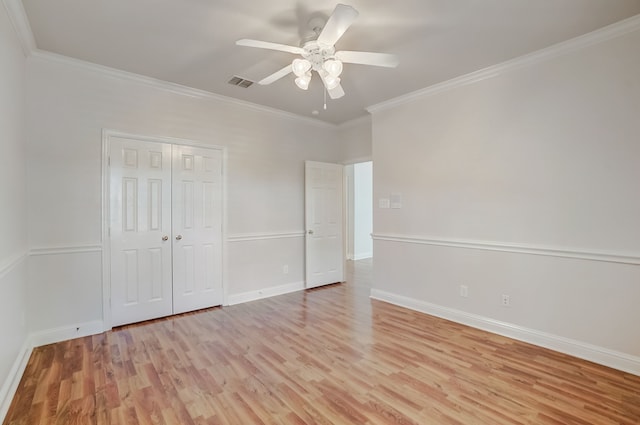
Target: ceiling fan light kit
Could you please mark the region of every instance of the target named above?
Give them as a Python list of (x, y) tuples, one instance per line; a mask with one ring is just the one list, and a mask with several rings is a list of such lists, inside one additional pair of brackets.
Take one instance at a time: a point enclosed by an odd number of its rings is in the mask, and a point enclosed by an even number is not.
[(308, 60), (304, 59), (301, 59), (297, 58), (299, 59), (294, 59), (292, 63), (292, 70), (297, 77), (301, 77), (303, 76), (311, 69), (312, 65)]
[(394, 68), (398, 65), (398, 60), (394, 55), (381, 53), (348, 51), (336, 51), (334, 45), (358, 17), (358, 12), (351, 6), (338, 4), (322, 29), (318, 23), (313, 21), (309, 23), (316, 37), (306, 40), (301, 47), (292, 46), (275, 43), (246, 39), (238, 40), (235, 44), (243, 46), (275, 50), (301, 55), (303, 57), (294, 59), (291, 64), (259, 81), (259, 85), (268, 85), (291, 73), (296, 75), (295, 84), (302, 90), (308, 89), (312, 76), (312, 71), (318, 73), (331, 99), (338, 99), (346, 94), (341, 86), (341, 80), (340, 76), (343, 70), (343, 63), (349, 63)]
[(295, 79), (295, 83), (299, 88), (303, 90), (307, 90), (308, 89), (311, 78), (311, 74), (312, 73), (308, 72), (300, 76)]
[(323, 67), (328, 73), (330, 75), (334, 77), (339, 77), (342, 72), (343, 68), (343, 65), (341, 61), (333, 59), (331, 59), (324, 62)]
[(329, 74), (321, 74), (322, 77), (324, 81), (325, 87), (326, 85), (327, 90), (332, 90), (336, 88), (340, 83), (341, 79), (339, 77), (335, 77)]

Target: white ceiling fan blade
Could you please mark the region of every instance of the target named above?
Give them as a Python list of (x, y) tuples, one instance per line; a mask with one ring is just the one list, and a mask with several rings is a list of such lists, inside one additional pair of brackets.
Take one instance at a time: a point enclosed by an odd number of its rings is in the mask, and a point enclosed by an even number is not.
[(266, 77), (260, 81), (259, 80), (258, 84), (263, 85), (268, 85), (286, 76), (287, 75), (292, 72), (292, 68), (291, 65), (286, 66), (280, 70)]
[(398, 67), (399, 62), (397, 56), (390, 54), (369, 52), (349, 51), (339, 51), (335, 53), (335, 58), (345, 63), (369, 65), (392, 68)]
[(341, 85), (342, 84), (339, 84), (335, 87), (331, 89), (327, 88), (327, 83), (325, 79), (328, 75), (327, 71), (322, 70), (318, 73), (328, 93), (330, 98), (334, 100), (342, 97), (346, 94), (345, 93)]
[(329, 46), (333, 46), (353, 23), (355, 21), (359, 14), (353, 7), (341, 4), (337, 4), (332, 14), (329, 18), (324, 27), (317, 40), (318, 43)]
[(249, 39), (243, 39), (236, 41), (236, 45), (258, 48), (274, 50), (286, 52), (296, 54), (301, 54), (305, 51), (302, 48), (294, 46), (285, 45), (281, 44)]
[(335, 100), (340, 98), (344, 96), (346, 94), (345, 93), (340, 83), (334, 89), (328, 90), (327, 91), (331, 99)]

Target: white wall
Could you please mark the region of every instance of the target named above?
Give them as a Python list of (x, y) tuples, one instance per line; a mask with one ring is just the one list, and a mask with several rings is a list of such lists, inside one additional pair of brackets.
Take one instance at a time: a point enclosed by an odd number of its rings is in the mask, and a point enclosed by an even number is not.
[[(304, 160), (342, 162), (345, 158), (334, 126), (240, 104), (213, 96), (168, 89), (166, 84), (155, 84), (124, 77), (119, 73), (108, 74), (70, 60), (38, 53), (28, 59), (27, 113), (29, 173), (29, 243), (36, 252), (30, 264), (29, 297), (34, 313), (31, 331), (90, 324), (102, 318), (101, 244), (101, 133), (104, 128), (134, 134), (179, 138), (223, 146), (227, 149), (227, 224), (228, 248), (226, 280), (231, 301), (255, 298), (280, 291), (302, 288), (303, 277)], [(284, 273), (283, 265), (289, 265), (289, 273)]]
[[(635, 31), (580, 48), (519, 63), (478, 81), (466, 79), (464, 84), (450, 84), (411, 99), (373, 109), (374, 199), (388, 198), (390, 193), (402, 193), (403, 209), (374, 209), (375, 252), (374, 295), (462, 321), (500, 331), (640, 373), (640, 339), (638, 335), (640, 288), (640, 142), (640, 54), (640, 24)], [(501, 294), (511, 295), (511, 307), (501, 307)], [(468, 285), (468, 299), (459, 296), (459, 285)]]
[(354, 230), (354, 244), (353, 257), (355, 260), (371, 258), (373, 254), (373, 242), (371, 238), (371, 234), (373, 229), (372, 184), (372, 161), (354, 164)]
[(337, 136), (341, 146), (343, 162), (349, 164), (359, 162), (370, 161), (372, 153), (372, 126), (371, 115), (344, 123), (337, 127)]
[(25, 146), (23, 133), (24, 117), (24, 77), (25, 59), (19, 42), (8, 16), (4, 3), (0, 3), (0, 149), (0, 224), (0, 303), (0, 422), (5, 415), (16, 381), (12, 381), (27, 340), (26, 261), (27, 240), (26, 223), (26, 173)]

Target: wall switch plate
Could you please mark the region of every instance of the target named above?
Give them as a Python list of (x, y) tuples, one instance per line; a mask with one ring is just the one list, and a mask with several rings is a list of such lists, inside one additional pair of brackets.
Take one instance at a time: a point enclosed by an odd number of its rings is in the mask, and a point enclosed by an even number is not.
[(383, 209), (387, 209), (390, 208), (390, 200), (387, 198), (380, 198), (379, 201), (379, 208)]
[(402, 208), (402, 194), (400, 193), (392, 193), (390, 196), (390, 207), (393, 209), (398, 209)]
[(460, 285), (459, 290), (460, 296), (466, 298), (468, 297), (468, 286), (464, 285)]

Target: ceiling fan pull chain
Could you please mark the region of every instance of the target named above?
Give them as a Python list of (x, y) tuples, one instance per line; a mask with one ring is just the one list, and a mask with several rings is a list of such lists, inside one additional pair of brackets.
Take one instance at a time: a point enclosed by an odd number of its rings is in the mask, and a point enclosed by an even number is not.
[(327, 110), (327, 105), (326, 100), (327, 94), (327, 90), (326, 87), (323, 91), (324, 95), (324, 110)]

